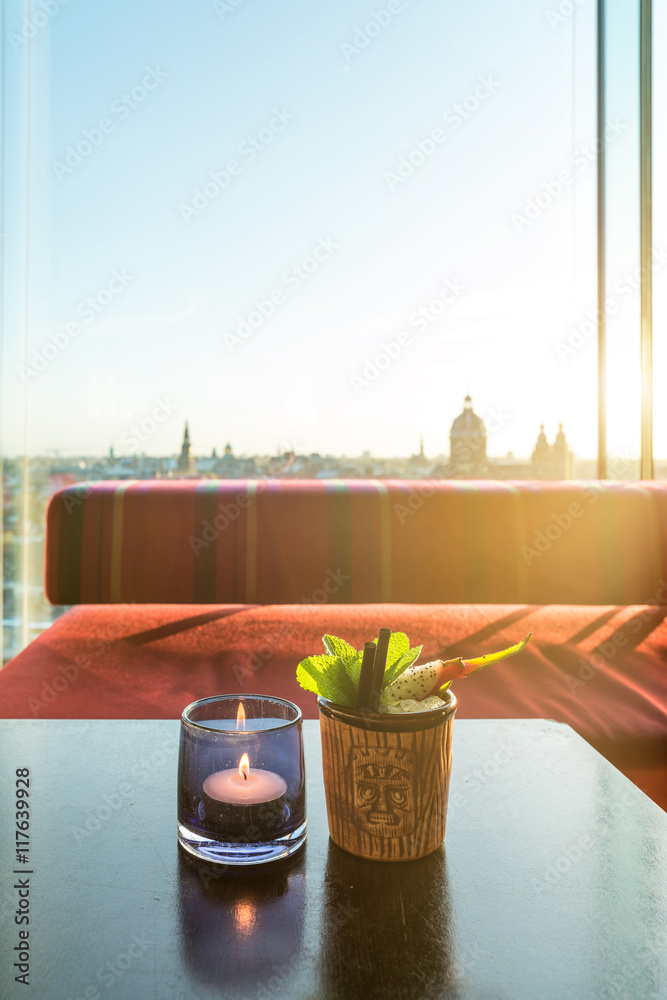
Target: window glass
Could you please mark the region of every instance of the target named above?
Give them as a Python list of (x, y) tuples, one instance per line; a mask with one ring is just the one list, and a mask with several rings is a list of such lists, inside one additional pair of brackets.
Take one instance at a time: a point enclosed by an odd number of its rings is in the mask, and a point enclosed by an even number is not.
[[(596, 429), (595, 264), (595, 5), (476, 0), (464, 5), (394, 0), (373, 5), (237, 0), (197, 4), (118, 1), (66, 5), (28, 22), (18, 1), (7, 5), (6, 73), (14, 94), (5, 133), (13, 151), (4, 187), (5, 239), (3, 373), (5, 485), (5, 655), (15, 652), (50, 619), (40, 586), (45, 510), (51, 492), (65, 483), (93, 478), (205, 475), (587, 477), (595, 474)], [(615, 148), (633, 140), (622, 116), (609, 122), (609, 141)]]

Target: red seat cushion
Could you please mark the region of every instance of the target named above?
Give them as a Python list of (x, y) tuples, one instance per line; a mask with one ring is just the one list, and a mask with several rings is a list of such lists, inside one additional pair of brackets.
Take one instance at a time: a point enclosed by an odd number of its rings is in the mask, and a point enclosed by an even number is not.
[(0, 672), (0, 718), (178, 718), (185, 705), (198, 698), (224, 692), (276, 694), (298, 703), (307, 717), (317, 717), (315, 698), (296, 685), (295, 666), (302, 657), (322, 650), (321, 637), (326, 631), (341, 636), (359, 647), (383, 625), (406, 632), (413, 644), (424, 643), (422, 660), (443, 656), (480, 654), (509, 645), (533, 630), (534, 639), (522, 655), (455, 683), (459, 718), (550, 718), (569, 724), (667, 809), (666, 769), (667, 765), (667, 608), (654, 606), (382, 605), (309, 605), (269, 606), (153, 605), (79, 606), (67, 612)]

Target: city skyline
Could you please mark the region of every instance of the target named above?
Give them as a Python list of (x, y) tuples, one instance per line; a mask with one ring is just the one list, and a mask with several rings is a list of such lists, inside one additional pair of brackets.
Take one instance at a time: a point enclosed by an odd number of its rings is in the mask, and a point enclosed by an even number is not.
[[(426, 434), (418, 433), (416, 437), (417, 451), (408, 449), (406, 453), (396, 452), (384, 454), (377, 454), (363, 447), (357, 452), (332, 451), (326, 452), (321, 449), (299, 449), (292, 441), (278, 444), (272, 449), (266, 448), (253, 451), (245, 450), (241, 451), (235, 447), (232, 434), (207, 448), (197, 448), (195, 436), (191, 433), (191, 421), (185, 418), (181, 425), (179, 444), (170, 450), (158, 451), (140, 447), (152, 440), (158, 426), (176, 414), (163, 401), (159, 401), (148, 416), (129, 426), (119, 443), (111, 441), (105, 449), (89, 452), (79, 449), (50, 448), (30, 458), (85, 457), (127, 459), (143, 457), (162, 458), (178, 456), (182, 442), (183, 427), (187, 428), (192, 442), (193, 454), (202, 460), (231, 447), (232, 452), (240, 458), (277, 456), (289, 452), (305, 455), (318, 455), (329, 458), (360, 458), (368, 456), (375, 458), (385, 458), (410, 457), (420, 452), (437, 459), (450, 454), (451, 449), (449, 445), (451, 429), (441, 434), (444, 446), (438, 450), (425, 446)], [(515, 458), (519, 460), (529, 458), (533, 448), (526, 456), (510, 448), (501, 453), (488, 448), (488, 443), (510, 418), (508, 412), (500, 406), (489, 409), (486, 421), (482, 415), (489, 458)], [(533, 446), (541, 430), (545, 431), (547, 439), (556, 437), (559, 431), (565, 428), (560, 420), (553, 430), (543, 424), (536, 425)], [(20, 460), (21, 455), (4, 455), (11, 460)], [(169, 432), (178, 422), (169, 420)], [(464, 411), (466, 402), (472, 398), (468, 394), (464, 399)], [(123, 444), (134, 450), (122, 451)], [(576, 456), (588, 460), (594, 456)]]

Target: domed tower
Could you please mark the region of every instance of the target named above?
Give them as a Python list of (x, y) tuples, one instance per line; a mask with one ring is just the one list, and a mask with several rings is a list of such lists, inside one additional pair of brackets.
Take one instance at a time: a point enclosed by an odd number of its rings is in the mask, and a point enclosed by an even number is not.
[(554, 446), (554, 450), (558, 452), (565, 452), (568, 450), (567, 443), (565, 435), (563, 431), (563, 424), (559, 422), (559, 429), (555, 439)]
[(541, 424), (539, 433), (533, 452), (532, 458), (533, 462), (541, 460), (548, 460), (548, 457), (550, 449), (544, 430), (544, 424)]
[(473, 411), (471, 398), (468, 394), (465, 398), (463, 412), (453, 421), (450, 432), (450, 465), (451, 475), (455, 477), (479, 477), (488, 475), (488, 467), (486, 450), (487, 434), (483, 419)]

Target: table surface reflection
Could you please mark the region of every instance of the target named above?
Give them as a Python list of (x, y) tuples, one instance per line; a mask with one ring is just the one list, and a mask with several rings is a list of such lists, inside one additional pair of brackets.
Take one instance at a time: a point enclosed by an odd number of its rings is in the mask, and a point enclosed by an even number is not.
[[(363, 861), (336, 848), (328, 839), (317, 722), (305, 722), (309, 829), (307, 846), (293, 858), (252, 870), (219, 871), (192, 863), (177, 846), (175, 808), (179, 722), (169, 721), (6, 720), (0, 723), (0, 875), (0, 996), (11, 998), (27, 995), (12, 966), (17, 936), (15, 868), (30, 871), (30, 984), (40, 1000), (235, 998), (314, 1000), (433, 998), (643, 1000), (667, 995), (667, 815), (565, 725), (539, 720), (457, 721), (454, 728), (453, 771), (445, 848), (418, 862), (391, 864)], [(31, 836), (29, 869), (15, 862), (13, 800), (16, 768), (30, 767)]]

